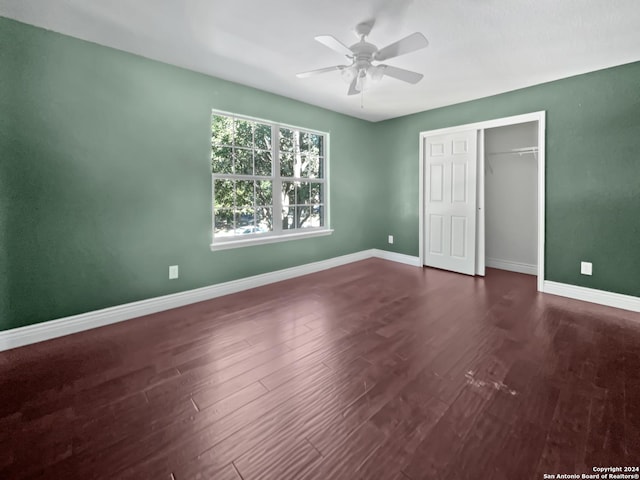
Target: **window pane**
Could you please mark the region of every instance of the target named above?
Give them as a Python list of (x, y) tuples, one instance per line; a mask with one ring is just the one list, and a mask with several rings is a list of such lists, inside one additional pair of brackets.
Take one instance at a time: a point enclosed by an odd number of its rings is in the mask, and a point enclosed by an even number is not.
[(235, 128), (234, 145), (236, 146), (252, 148), (253, 146), (253, 129), (254, 125), (253, 122), (248, 121), (239, 119), (235, 119)]
[(250, 208), (237, 209), (235, 215), (235, 234), (239, 235), (251, 233), (255, 233), (252, 228), (255, 224), (254, 209)]
[(284, 128), (280, 128), (280, 151), (285, 152), (292, 152), (294, 149), (294, 133), (292, 130)]
[(307, 140), (308, 142), (308, 151), (313, 154), (323, 156), (323, 136), (315, 134), (308, 134)]
[(295, 207), (282, 208), (282, 229), (285, 230), (295, 229)]
[(255, 124), (254, 142), (254, 146), (258, 149), (271, 150), (272, 146), (271, 126), (263, 124)]
[(290, 205), (295, 205), (296, 202), (295, 197), (295, 192), (296, 190), (294, 182), (282, 182), (282, 207), (286, 207)]
[(215, 180), (214, 185), (215, 200), (214, 204), (216, 208), (234, 208), (234, 184), (233, 180)]
[(234, 151), (235, 155), (235, 174), (242, 175), (253, 175), (253, 150), (241, 149), (236, 148)]
[(315, 204), (324, 203), (324, 196), (323, 198), (324, 190), (324, 185), (319, 183), (310, 183), (310, 191), (309, 195), (310, 199), (310, 203)]
[(283, 177), (293, 177), (293, 155), (289, 153), (290, 154), (280, 154), (280, 175)]
[(216, 209), (215, 216), (214, 237), (218, 238), (219, 237), (232, 236), (234, 232), (234, 223), (233, 221), (234, 217), (232, 209)]
[(255, 175), (262, 176), (272, 176), (272, 164), (271, 151), (256, 150), (254, 153), (255, 157)]
[(233, 143), (233, 119), (230, 117), (218, 115), (214, 115), (212, 118), (212, 145), (224, 145), (231, 146)]
[(222, 173), (227, 174), (232, 173), (232, 147), (212, 147), (212, 173)]
[(311, 206), (311, 215), (307, 222), (305, 223), (305, 227), (320, 227), (324, 225), (322, 217), (321, 218), (323, 206)]
[(322, 178), (321, 163), (321, 158), (315, 154), (311, 154), (307, 156), (307, 168), (306, 166), (305, 176), (312, 178)]
[(306, 157), (300, 154), (294, 154), (293, 159), (293, 177), (303, 177), (303, 171), (306, 167)]
[(311, 214), (311, 207), (307, 206), (297, 206), (296, 209), (296, 228), (307, 228), (310, 226), (309, 221)]
[(260, 233), (261, 232), (268, 232), (273, 230), (273, 208), (261, 207), (256, 209), (256, 225)]
[(309, 204), (310, 188), (310, 184), (307, 182), (297, 182), (296, 200), (296, 204)]
[(300, 136), (300, 151), (305, 153), (309, 151), (310, 142), (310, 138), (311, 134), (309, 133), (302, 133)]
[(263, 206), (271, 206), (273, 203), (273, 195), (272, 188), (273, 182), (271, 181), (256, 181), (256, 205)]
[(254, 204), (254, 181), (237, 180), (236, 183), (236, 207), (252, 207)]

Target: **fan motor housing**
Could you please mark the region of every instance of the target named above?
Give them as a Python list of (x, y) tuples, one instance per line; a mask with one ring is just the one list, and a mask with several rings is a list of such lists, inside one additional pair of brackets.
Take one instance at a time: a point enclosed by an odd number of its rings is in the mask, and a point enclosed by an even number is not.
[(362, 41), (355, 44), (350, 47), (354, 54), (354, 63), (358, 68), (363, 67), (370, 66), (374, 55), (378, 50), (376, 46), (372, 44), (367, 42)]

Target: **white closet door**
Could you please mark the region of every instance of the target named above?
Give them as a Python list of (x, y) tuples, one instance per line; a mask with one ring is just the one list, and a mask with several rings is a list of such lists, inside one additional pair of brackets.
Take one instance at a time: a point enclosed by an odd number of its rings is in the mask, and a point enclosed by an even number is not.
[(424, 250), (424, 261), (425, 265), (471, 275), (475, 274), (476, 242), (477, 130), (429, 137), (425, 137), (424, 154), (425, 189)]

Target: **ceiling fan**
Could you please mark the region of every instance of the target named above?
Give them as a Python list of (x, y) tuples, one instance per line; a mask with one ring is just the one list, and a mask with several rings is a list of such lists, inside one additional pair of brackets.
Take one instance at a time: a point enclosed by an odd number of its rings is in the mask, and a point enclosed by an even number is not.
[(338, 65), (300, 73), (296, 76), (300, 78), (305, 78), (328, 72), (338, 70), (350, 83), (348, 95), (354, 95), (362, 92), (367, 76), (373, 81), (380, 80), (384, 75), (413, 84), (417, 83), (423, 78), (422, 74), (384, 64), (373, 64), (383, 61), (424, 48), (429, 44), (423, 34), (416, 32), (400, 40), (380, 49), (365, 40), (373, 28), (374, 20), (357, 24), (355, 31), (361, 40), (349, 47), (330, 35), (318, 35), (314, 39), (335, 51), (346, 56), (352, 62), (348, 65)]

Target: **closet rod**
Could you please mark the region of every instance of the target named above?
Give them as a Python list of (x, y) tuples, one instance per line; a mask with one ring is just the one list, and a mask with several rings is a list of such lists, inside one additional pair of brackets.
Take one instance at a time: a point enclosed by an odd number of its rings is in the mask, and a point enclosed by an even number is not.
[(507, 151), (491, 152), (487, 152), (487, 155), (511, 154), (517, 154), (522, 155), (527, 153), (531, 153), (534, 154), (538, 152), (538, 148), (536, 147), (527, 147), (525, 148), (518, 148)]

